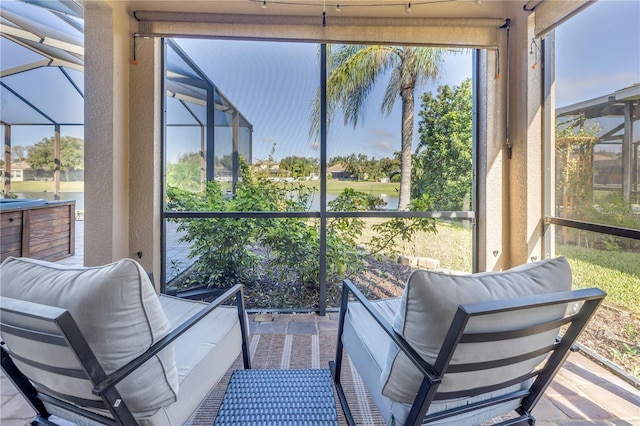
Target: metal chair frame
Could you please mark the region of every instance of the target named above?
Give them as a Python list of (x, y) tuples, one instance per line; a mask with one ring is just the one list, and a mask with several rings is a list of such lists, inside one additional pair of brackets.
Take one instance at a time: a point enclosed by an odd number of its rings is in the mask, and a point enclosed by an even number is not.
[[(426, 362), (374, 307), (350, 280), (343, 280), (343, 287), (335, 362), (329, 362), (340, 402), (349, 425), (356, 425), (340, 381), (343, 358), (343, 337), (345, 319), (350, 297), (354, 297), (405, 355), (410, 359), (423, 376), (422, 381), (406, 421), (405, 425), (421, 425), (512, 400), (520, 400), (516, 418), (506, 420), (498, 425), (534, 425), (535, 419), (531, 413), (570, 353), (576, 340), (606, 295), (597, 288), (585, 289), (462, 305), (458, 308), (437, 358), (433, 365)], [(558, 337), (554, 343), (539, 350), (513, 357), (493, 361), (463, 364), (452, 364), (451, 360), (459, 344), (465, 343), (499, 341), (529, 336), (562, 327), (567, 327), (563, 335)], [(576, 302), (583, 302), (578, 311), (555, 321), (504, 331), (477, 333), (467, 331), (467, 324), (474, 317)], [(547, 353), (546, 362), (530, 373), (496, 385), (465, 389), (458, 392), (438, 393), (438, 388), (447, 373), (471, 371), (502, 367), (538, 357)], [(433, 401), (476, 396), (520, 383), (533, 378), (532, 386), (527, 390), (508, 393), (502, 396), (428, 415), (425, 415)]]

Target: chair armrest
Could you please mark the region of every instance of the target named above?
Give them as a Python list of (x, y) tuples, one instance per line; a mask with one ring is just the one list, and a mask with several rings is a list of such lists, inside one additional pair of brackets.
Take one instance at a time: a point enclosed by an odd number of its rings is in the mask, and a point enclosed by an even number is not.
[(363, 306), (366, 310), (398, 347), (418, 369), (430, 383), (437, 383), (441, 381), (440, 377), (432, 366), (422, 358), (404, 338), (404, 337), (396, 332), (386, 319), (382, 317), (378, 311), (371, 303), (348, 278), (343, 281), (343, 298), (347, 297), (348, 293), (352, 293), (355, 297)]
[[(98, 396), (102, 394), (108, 389), (114, 386), (125, 378), (175, 340), (234, 295), (242, 300), (242, 284), (237, 284), (208, 304), (201, 310), (154, 344), (146, 351), (122, 367), (110, 374), (100, 383), (94, 387), (92, 393)], [(244, 306), (242, 303), (242, 308), (244, 311)]]

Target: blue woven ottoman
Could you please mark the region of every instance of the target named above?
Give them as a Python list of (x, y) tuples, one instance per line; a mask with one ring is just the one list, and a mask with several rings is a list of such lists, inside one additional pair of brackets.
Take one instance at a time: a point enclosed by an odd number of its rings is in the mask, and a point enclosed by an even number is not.
[(338, 425), (332, 378), (328, 369), (297, 369), (279, 370), (250, 369), (246, 370), (237, 370), (233, 372), (214, 425), (221, 426), (234, 425), (255, 426), (310, 425), (319, 426)]

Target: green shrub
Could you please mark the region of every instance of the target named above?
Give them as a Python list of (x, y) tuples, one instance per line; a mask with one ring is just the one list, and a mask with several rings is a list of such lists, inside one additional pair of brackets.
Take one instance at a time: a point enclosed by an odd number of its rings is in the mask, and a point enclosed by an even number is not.
[[(172, 219), (179, 224), (178, 229), (183, 235), (179, 241), (190, 243), (190, 257), (196, 259), (188, 282), (203, 284), (212, 287), (227, 287), (240, 282), (270, 307), (308, 307), (318, 302), (321, 234), (319, 221), (315, 219), (291, 217), (279, 218), (190, 218)], [(236, 194), (232, 197), (225, 196), (219, 183), (209, 181), (203, 193), (191, 192), (173, 187), (167, 189), (167, 208), (173, 211), (219, 212), (250, 212), (254, 211), (287, 212), (307, 211), (316, 190), (297, 183), (274, 182), (263, 176), (255, 176), (245, 162), (241, 160), (240, 179), (236, 186)], [(376, 235), (362, 248), (357, 245), (366, 223), (360, 218), (328, 218), (326, 229), (326, 279), (329, 292), (338, 292), (341, 279), (358, 273), (363, 267), (363, 255), (396, 252), (397, 240), (408, 241), (419, 231), (435, 232), (435, 220), (430, 218), (394, 219), (376, 224)], [(332, 211), (353, 211), (379, 209), (385, 204), (381, 198), (347, 188), (328, 206)], [(431, 207), (427, 196), (412, 201), (410, 208), (416, 211), (426, 211)], [(266, 259), (269, 265), (269, 272), (262, 265)], [(273, 288), (279, 282), (287, 285)], [(261, 281), (265, 277), (264, 289)]]
[[(262, 256), (255, 249), (260, 246), (269, 250), (270, 264), (276, 272), (277, 278), (283, 280), (293, 279), (303, 287), (317, 290), (317, 286), (320, 267), (319, 262), (320, 235), (317, 221), (304, 218), (202, 218), (194, 219), (174, 219), (179, 224), (178, 231), (184, 233), (180, 241), (190, 243), (190, 257), (196, 259), (194, 270), (197, 276), (194, 280), (209, 286), (225, 287), (238, 283), (247, 283), (256, 279), (256, 267)], [(241, 161), (241, 179), (236, 186), (236, 196), (226, 199), (218, 182), (209, 182), (204, 193), (196, 193), (170, 187), (167, 192), (167, 206), (169, 210), (178, 211), (248, 212), (255, 211), (291, 212), (308, 210), (314, 190), (296, 183), (275, 182), (263, 177), (254, 175), (245, 163)], [(356, 259), (356, 245), (352, 234), (356, 228), (335, 226), (329, 226), (327, 238), (327, 273), (334, 281), (359, 265)]]

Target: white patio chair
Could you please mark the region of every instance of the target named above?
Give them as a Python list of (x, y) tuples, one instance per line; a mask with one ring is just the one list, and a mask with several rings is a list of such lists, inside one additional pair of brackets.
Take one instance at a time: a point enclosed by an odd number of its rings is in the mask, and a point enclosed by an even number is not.
[(388, 425), (475, 425), (504, 415), (501, 425), (533, 424), (535, 420), (531, 412), (563, 363), (576, 339), (605, 296), (599, 289), (571, 290), (571, 271), (564, 257), (527, 264), (507, 271), (464, 275), (453, 275), (424, 271), (412, 272), (401, 298), (369, 302), (351, 281), (344, 280), (336, 359), (331, 367), (340, 400), (349, 424), (355, 424), (341, 381), (344, 348)]
[[(149, 425), (182, 425), (192, 414), (242, 351), (245, 367), (250, 368), (247, 341), (248, 330), (240, 285), (236, 285), (210, 304), (157, 295), (149, 277), (137, 262), (128, 258), (102, 267), (70, 268), (51, 263), (22, 258), (7, 258), (0, 267), (1, 281), (0, 323), (2, 368), (37, 413), (32, 424), (52, 424), (55, 417), (78, 424)], [(234, 297), (236, 306), (222, 306), (224, 302)]]

